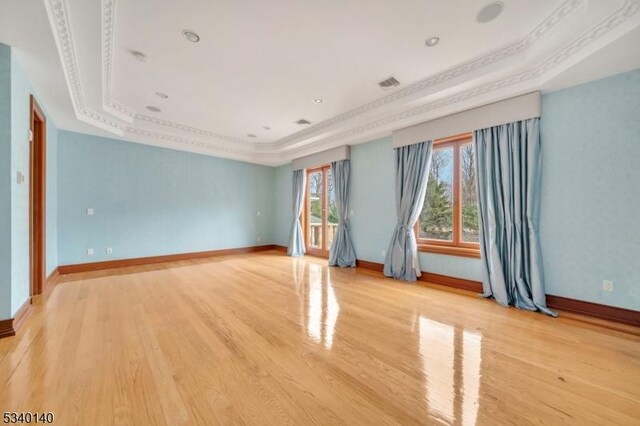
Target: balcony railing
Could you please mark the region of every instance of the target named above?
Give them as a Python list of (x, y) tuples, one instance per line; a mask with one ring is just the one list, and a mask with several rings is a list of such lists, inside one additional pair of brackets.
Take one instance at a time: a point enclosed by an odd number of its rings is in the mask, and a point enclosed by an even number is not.
[[(321, 242), (322, 228), (322, 223), (314, 223), (309, 225), (310, 226), (309, 233), (309, 243), (311, 247), (316, 248), (321, 248), (322, 246)], [(326, 246), (329, 250), (333, 241), (338, 225), (337, 223), (327, 223), (327, 244)]]

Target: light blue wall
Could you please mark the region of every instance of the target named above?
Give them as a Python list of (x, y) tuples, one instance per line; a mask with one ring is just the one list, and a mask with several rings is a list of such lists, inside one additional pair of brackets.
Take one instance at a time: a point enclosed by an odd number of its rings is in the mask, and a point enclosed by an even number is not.
[(11, 176), (15, 177), (19, 171), (25, 176), (24, 183), (18, 184), (16, 179), (12, 179), (11, 200), (11, 247), (12, 315), (16, 312), (29, 296), (30, 290), (30, 266), (29, 261), (30, 249), (29, 232), (30, 160), (30, 144), (29, 140), (30, 118), (30, 96), (33, 92), (31, 85), (18, 60), (12, 48), (11, 58)]
[[(543, 96), (542, 139), (544, 144), (543, 157), (543, 183), (541, 236), (543, 247), (547, 292), (555, 295), (640, 310), (640, 69), (632, 72), (593, 82)], [(614, 292), (606, 292), (601, 289), (604, 279), (614, 280)]]
[(10, 47), (0, 43), (0, 320), (11, 317), (11, 186), (11, 107), (11, 56)]
[[(30, 116), (30, 96), (35, 93), (30, 82), (20, 63), (15, 51), (6, 45), (0, 44), (0, 171), (0, 224), (0, 294), (0, 320), (13, 316), (29, 297), (30, 289), (29, 246), (29, 206), (30, 144), (29, 140)], [(57, 163), (56, 159), (57, 143), (57, 130), (52, 120), (47, 117), (47, 209), (46, 214), (47, 230), (46, 239), (47, 247), (46, 260), (48, 273), (52, 272), (57, 265)], [(16, 177), (19, 172), (26, 177), (23, 183), (18, 183)], [(39, 104), (43, 109), (46, 115), (45, 105)]]
[[(58, 258), (61, 265), (125, 258), (131, 258), (252, 246), (273, 243), (274, 215), (274, 168), (121, 141), (60, 130), (58, 144)], [(95, 209), (94, 216), (88, 216), (85, 211), (90, 207)], [(95, 254), (88, 257), (86, 248), (93, 248)], [(113, 247), (113, 254), (106, 254), (106, 247)]]
[(58, 204), (58, 185), (57, 181), (58, 171), (58, 163), (57, 159), (58, 145), (58, 136), (59, 132), (52, 119), (48, 119), (47, 124), (47, 135), (46, 139), (47, 147), (46, 170), (47, 179), (46, 186), (46, 273), (48, 277), (58, 266), (58, 232), (57, 228)]
[(274, 240), (274, 244), (283, 246), (287, 246), (293, 220), (292, 201), (293, 196), (292, 191), (292, 177), (293, 171), (292, 166), (288, 164), (275, 169), (274, 191), (275, 201), (275, 217)]

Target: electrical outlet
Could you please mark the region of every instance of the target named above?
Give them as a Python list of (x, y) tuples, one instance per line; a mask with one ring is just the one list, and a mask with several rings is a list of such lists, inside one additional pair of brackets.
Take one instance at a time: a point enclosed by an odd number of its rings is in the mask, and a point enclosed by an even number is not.
[(385, 257), (386, 255), (386, 250), (382, 250), (381, 253), (382, 257)]
[(94, 208), (87, 208), (87, 215), (90, 216), (94, 215)]
[(613, 292), (614, 288), (613, 285), (613, 281), (609, 280), (604, 280), (602, 286), (602, 288), (604, 291)]
[(261, 241), (261, 237), (259, 236), (256, 238), (257, 242), (260, 242)]
[(93, 256), (94, 254), (94, 249), (92, 248), (88, 248), (87, 251), (87, 255), (89, 256)]
[(107, 247), (106, 249), (106, 253), (108, 254), (112, 254), (113, 253), (113, 249), (111, 247)]
[(257, 216), (261, 216), (261, 212), (259, 211), (257, 211)]

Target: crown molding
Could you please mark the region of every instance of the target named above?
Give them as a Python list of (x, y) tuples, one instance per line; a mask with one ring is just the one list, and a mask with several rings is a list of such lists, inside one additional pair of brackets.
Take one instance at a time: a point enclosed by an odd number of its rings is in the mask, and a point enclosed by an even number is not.
[(118, 135), (122, 135), (124, 130), (124, 123), (113, 119), (89, 108), (86, 104), (82, 87), (76, 52), (73, 40), (73, 33), (69, 19), (65, 0), (45, 0), (45, 5), (58, 51), (62, 64), (63, 71), (75, 113), (77, 119)]
[[(115, 32), (116, 0), (102, 0), (102, 113), (89, 109), (85, 103), (73, 40), (73, 36), (65, 0), (45, 0), (47, 9), (74, 109), (78, 119), (122, 136), (127, 135), (139, 142), (151, 144), (155, 141), (164, 146), (261, 164), (276, 165), (285, 163), (294, 158), (355, 139), (372, 131), (407, 125), (407, 121), (452, 108), (465, 109), (484, 96), (504, 96), (505, 90), (522, 90), (523, 84), (535, 85), (561, 68), (572, 58), (580, 56), (589, 47), (596, 44), (615, 29), (622, 26), (638, 15), (640, 0), (626, 0), (621, 7), (588, 30), (562, 47), (536, 66), (446, 97), (347, 129), (327, 137), (318, 139), (324, 133), (359, 116), (379, 110), (384, 106), (425, 92), (438, 86), (486, 69), (504, 61), (525, 53), (570, 16), (587, 7), (588, 0), (567, 0), (522, 40), (439, 73), (371, 102), (319, 123), (274, 142), (267, 143), (253, 142), (170, 121), (135, 113), (132, 109), (113, 99), (111, 89)], [(184, 136), (143, 128), (140, 124), (178, 132)]]
[(113, 50), (115, 43), (114, 24), (116, 9), (116, 4), (115, 0), (102, 0), (102, 33), (101, 31), (102, 43), (102, 107), (104, 111), (128, 123), (133, 123), (135, 114), (133, 110), (116, 101), (112, 97), (112, 67)]

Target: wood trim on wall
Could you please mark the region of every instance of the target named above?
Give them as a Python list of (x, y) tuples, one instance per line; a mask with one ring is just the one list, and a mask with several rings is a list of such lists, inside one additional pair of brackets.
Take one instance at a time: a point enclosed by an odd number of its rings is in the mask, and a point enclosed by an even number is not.
[(79, 264), (63, 265), (59, 266), (58, 270), (60, 274), (67, 274), (125, 267), (153, 264), (176, 261), (197, 259), (229, 255), (258, 252), (263, 251), (273, 250), (277, 247), (274, 245), (263, 245), (258, 246), (198, 252), (176, 254), (146, 257), (114, 260), (96, 262)]
[(29, 297), (18, 310), (13, 318), (8, 319), (0, 321), (0, 339), (7, 337), (15, 336), (30, 314), (31, 314), (33, 306), (31, 297)]
[[(636, 311), (628, 309), (605, 305), (552, 295), (547, 295), (546, 298), (548, 307), (552, 309), (570, 313), (609, 321), (633, 326), (640, 327), (640, 311)], [(426, 282), (479, 293), (483, 292), (483, 287), (481, 282), (426, 272), (423, 272), (418, 281)], [(355, 266), (382, 273), (384, 265), (380, 263), (361, 260), (357, 260)]]
[(45, 282), (46, 231), (46, 117), (34, 96), (30, 95), (29, 111), (30, 121), (30, 133), (29, 141), (30, 150), (29, 193), (30, 202), (29, 206), (30, 262), (30, 297), (42, 293)]
[(57, 283), (60, 275), (59, 268), (56, 268), (55, 270), (51, 272), (49, 276), (46, 278), (44, 288), (44, 292), (47, 292), (52, 290), (52, 289)]
[(572, 313), (630, 325), (640, 327), (640, 311), (636, 311), (628, 309), (610, 306), (553, 295), (546, 295), (547, 307), (554, 309)]

